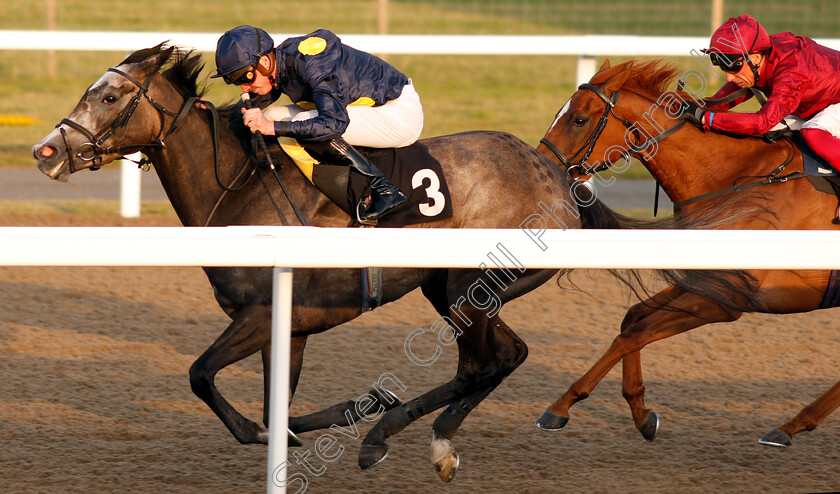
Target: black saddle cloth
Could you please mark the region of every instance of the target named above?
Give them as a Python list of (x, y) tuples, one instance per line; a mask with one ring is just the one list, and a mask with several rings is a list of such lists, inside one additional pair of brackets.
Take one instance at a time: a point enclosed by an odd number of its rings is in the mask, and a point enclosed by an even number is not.
[[(395, 185), (401, 190), (408, 200), (408, 204), (396, 212), (388, 214), (379, 219), (377, 226), (394, 228), (414, 224), (436, 221), (452, 217), (451, 196), (440, 163), (432, 157), (425, 145), (418, 142), (406, 147), (384, 149), (356, 147), (362, 154)], [(369, 179), (351, 170), (348, 194), (350, 204), (355, 205), (370, 195)]]
[(800, 133), (797, 132), (798, 143), (802, 154), (803, 162), (803, 171), (817, 190), (828, 193), (836, 193), (837, 186), (840, 185), (840, 176), (826, 160), (820, 156), (810, 148), (802, 137)]

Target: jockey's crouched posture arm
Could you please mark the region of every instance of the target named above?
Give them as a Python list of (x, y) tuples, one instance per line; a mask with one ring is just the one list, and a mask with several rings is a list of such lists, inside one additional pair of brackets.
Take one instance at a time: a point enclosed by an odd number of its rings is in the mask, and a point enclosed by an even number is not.
[(421, 133), (423, 122), (422, 106), (410, 79), (380, 58), (344, 45), (336, 35), (326, 30), (318, 30), (305, 36), (289, 38), (275, 48), (271, 37), (262, 29), (245, 25), (230, 30), (220, 37), (215, 55), (217, 74), (210, 77), (222, 77), (226, 83), (240, 86), (243, 92), (257, 95), (258, 106), (264, 107), (285, 94), (296, 104), (272, 106), (263, 111), (258, 108), (242, 109), (244, 122), (253, 132), (276, 136), (284, 150), (291, 156), (304, 174), (330, 198), (329, 184), (319, 184), (312, 170), (318, 163), (308, 152), (320, 157), (326, 164), (347, 166), (370, 179), (371, 203), (359, 216), (362, 221), (372, 221), (406, 204), (406, 197), (360, 154), (351, 145), (383, 148), (408, 146), (415, 142)]
[[(807, 119), (803, 126), (802, 135), (808, 145), (836, 169), (840, 169), (840, 52), (818, 44), (812, 39), (787, 32), (771, 35), (749, 14), (727, 20), (712, 36), (710, 47), (704, 51), (710, 55), (711, 62), (725, 72), (727, 82), (711, 99), (719, 99), (746, 87), (755, 87), (767, 96), (767, 101), (757, 113), (718, 113), (701, 108), (691, 103), (681, 117), (702, 128), (747, 135), (764, 134), (790, 114)], [(710, 107), (710, 110), (725, 111), (751, 97), (752, 92), (732, 102)]]

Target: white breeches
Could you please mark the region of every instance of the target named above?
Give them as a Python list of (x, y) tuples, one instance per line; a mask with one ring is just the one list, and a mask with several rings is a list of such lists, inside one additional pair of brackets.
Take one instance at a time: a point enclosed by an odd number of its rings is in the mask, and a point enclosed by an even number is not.
[[(379, 148), (404, 147), (412, 144), (419, 138), (423, 125), (423, 112), (419, 97), (410, 80), (398, 98), (380, 106), (351, 105), (346, 108), (350, 119), (348, 127), (342, 137), (351, 145)], [(306, 111), (294, 104), (289, 105), (274, 105), (263, 110), (266, 117), (275, 121), (289, 120), (298, 121), (313, 118), (318, 115), (317, 110)]]
[(803, 123), (802, 128), (817, 128), (828, 132), (837, 138), (840, 138), (840, 103), (828, 106)]

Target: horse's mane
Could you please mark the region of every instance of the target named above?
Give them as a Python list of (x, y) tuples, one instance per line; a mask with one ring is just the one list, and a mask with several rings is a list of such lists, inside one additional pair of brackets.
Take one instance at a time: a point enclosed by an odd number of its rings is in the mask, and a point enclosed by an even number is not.
[(153, 47), (135, 51), (119, 64), (131, 64), (144, 62), (151, 58), (156, 57), (154, 70), (159, 71), (163, 77), (173, 85), (183, 97), (203, 96), (207, 92), (207, 88), (199, 84), (198, 78), (204, 66), (200, 53), (193, 50), (184, 50), (175, 46), (171, 46), (165, 41)]
[(644, 61), (634, 59), (627, 62), (621, 63), (594, 76), (591, 82), (596, 85), (605, 82), (609, 75), (622, 71), (617, 69), (624, 66), (630, 73), (622, 87), (647, 96), (655, 100), (679, 77), (679, 71), (675, 64), (659, 59)]
[[(186, 50), (170, 45), (167, 40), (155, 46), (135, 51), (119, 64), (131, 64), (145, 62), (151, 58), (156, 57), (154, 70), (159, 72), (184, 98), (205, 96), (209, 87), (199, 83), (199, 76), (205, 66), (200, 53), (193, 49)], [(235, 103), (229, 103), (217, 108), (221, 122), (225, 122), (244, 143), (250, 135), (239, 117), (238, 109)]]

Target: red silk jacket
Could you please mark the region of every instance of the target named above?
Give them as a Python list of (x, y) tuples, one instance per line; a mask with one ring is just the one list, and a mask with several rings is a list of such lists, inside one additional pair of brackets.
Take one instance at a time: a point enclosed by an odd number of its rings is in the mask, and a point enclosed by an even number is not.
[[(757, 113), (717, 113), (709, 115), (711, 128), (715, 130), (751, 135), (765, 133), (787, 116), (792, 115), (808, 118), (829, 106), (840, 102), (840, 52), (818, 44), (812, 39), (785, 32), (771, 35), (772, 50), (765, 60), (760, 73), (760, 79), (756, 87), (768, 97), (765, 104)], [(735, 83), (727, 82), (711, 99), (724, 97), (740, 89)], [(753, 96), (749, 94), (730, 103), (711, 107), (713, 111), (726, 111)]]

